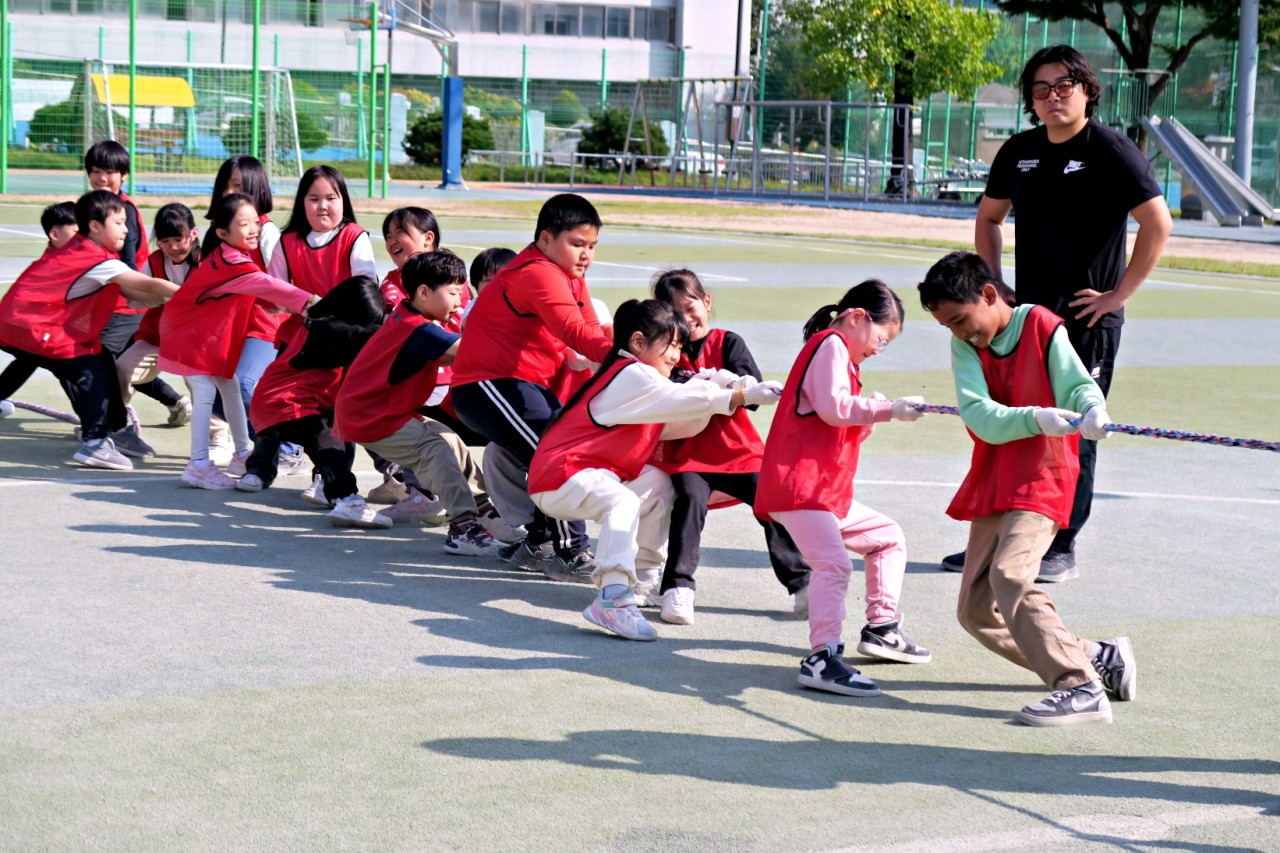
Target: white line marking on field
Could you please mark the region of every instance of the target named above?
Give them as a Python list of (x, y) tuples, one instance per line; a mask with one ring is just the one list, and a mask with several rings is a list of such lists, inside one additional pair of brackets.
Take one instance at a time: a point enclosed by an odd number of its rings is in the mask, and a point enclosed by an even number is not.
[[(1095, 490), (1095, 497), (1111, 497), (1220, 503), (1238, 503), (1254, 505), (1271, 505), (1280, 506), (1280, 499), (1247, 498), (1241, 497), (1142, 492)], [(870, 480), (858, 479), (857, 483), (863, 485), (896, 486), (957, 489), (960, 484), (935, 481), (901, 480)]]
[(0, 232), (5, 232), (9, 234), (17, 234), (24, 238), (36, 238), (42, 235), (37, 231), (26, 231), (8, 227), (0, 226)]
[[(8, 488), (48, 486), (102, 485), (120, 487), (143, 482), (178, 482), (178, 474), (136, 476), (120, 472), (111, 472), (104, 470), (101, 476), (81, 478), (28, 479), (8, 480), (0, 482), (0, 488)], [(113, 473), (121, 475), (107, 479)]]
[(1101, 844), (1123, 842), (1157, 842), (1167, 838), (1180, 828), (1222, 823), (1236, 823), (1263, 816), (1280, 804), (1272, 802), (1259, 804), (1214, 806), (1143, 816), (1112, 813), (1074, 816), (1054, 819), (1044, 818), (1051, 825), (1027, 830), (928, 839), (901, 844), (878, 843), (870, 847), (845, 847), (830, 853), (852, 853), (863, 850), (892, 851), (899, 853), (930, 853), (941, 850), (986, 851), (1016, 848), (1021, 849), (1074, 842), (1089, 841)]

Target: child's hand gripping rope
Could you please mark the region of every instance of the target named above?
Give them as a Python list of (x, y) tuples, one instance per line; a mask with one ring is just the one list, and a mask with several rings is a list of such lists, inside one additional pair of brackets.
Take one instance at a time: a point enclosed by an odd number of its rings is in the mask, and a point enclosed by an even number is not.
[[(1145, 437), (1163, 438), (1170, 440), (1280, 452), (1280, 442), (1199, 433), (1160, 428), (1107, 422), (1100, 425), (1104, 433), (1116, 432)], [(921, 412), (960, 415), (957, 407), (923, 403), (915, 404)], [(1084, 430), (1084, 424), (1081, 422), (1081, 432), (1086, 437), (1090, 437)], [(1097, 412), (1098, 406), (1089, 411)], [(1099, 415), (1105, 416), (1105, 412), (1100, 412)]]

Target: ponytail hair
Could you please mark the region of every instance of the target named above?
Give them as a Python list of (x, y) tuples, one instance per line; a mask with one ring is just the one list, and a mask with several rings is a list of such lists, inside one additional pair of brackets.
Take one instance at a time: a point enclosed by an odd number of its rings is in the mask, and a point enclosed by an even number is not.
[(237, 214), (243, 206), (248, 205), (253, 208), (252, 200), (246, 195), (239, 193), (232, 193), (217, 199), (212, 205), (207, 217), (210, 221), (210, 225), (200, 249), (201, 257), (208, 258), (222, 245), (223, 241), (217, 234), (218, 229), (224, 230), (228, 229)]
[(630, 353), (630, 342), (633, 335), (638, 332), (647, 345), (662, 341), (668, 344), (674, 341), (682, 343), (688, 338), (688, 329), (683, 317), (668, 304), (655, 299), (641, 300), (631, 299), (618, 306), (613, 317), (613, 347), (597, 372), (571, 397), (548, 423), (546, 429), (559, 418), (560, 414), (579, 402), (593, 387), (601, 376), (620, 360)]
[(358, 275), (346, 279), (338, 284), (307, 311), (307, 317), (313, 322), (321, 320), (334, 320), (356, 326), (368, 326), (382, 321), (385, 310), (385, 302), (377, 280), (365, 275)]
[(840, 315), (849, 310), (860, 308), (866, 312), (873, 322), (879, 325), (902, 324), (905, 318), (903, 303), (894, 291), (880, 279), (867, 279), (846, 292), (838, 303), (823, 306), (804, 324), (803, 337), (805, 342), (814, 335), (830, 327)]

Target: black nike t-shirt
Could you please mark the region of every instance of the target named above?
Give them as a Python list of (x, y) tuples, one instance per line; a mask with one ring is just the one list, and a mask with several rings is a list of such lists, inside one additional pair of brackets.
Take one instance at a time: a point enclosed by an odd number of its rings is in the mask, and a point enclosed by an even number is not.
[[(985, 193), (989, 198), (1012, 201), (1014, 216), (1017, 302), (1043, 305), (1071, 323), (1077, 310), (1067, 307), (1076, 291), (1091, 288), (1103, 293), (1115, 289), (1126, 267), (1126, 225), (1130, 210), (1162, 194), (1150, 165), (1130, 139), (1091, 120), (1080, 133), (1063, 143), (1051, 143), (1043, 125), (1010, 137), (994, 158)], [(1123, 309), (1103, 317), (1100, 325), (1114, 327), (1123, 324)]]

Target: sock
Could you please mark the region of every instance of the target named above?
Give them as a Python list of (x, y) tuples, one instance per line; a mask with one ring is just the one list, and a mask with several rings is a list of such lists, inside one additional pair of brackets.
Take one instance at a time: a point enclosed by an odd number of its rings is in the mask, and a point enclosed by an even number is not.
[(602, 587), (601, 592), (601, 598), (605, 600), (621, 597), (626, 595), (631, 592), (630, 586), (626, 584), (609, 584)]
[(838, 656), (838, 643), (828, 643), (825, 648), (828, 650), (831, 657), (835, 657)]

